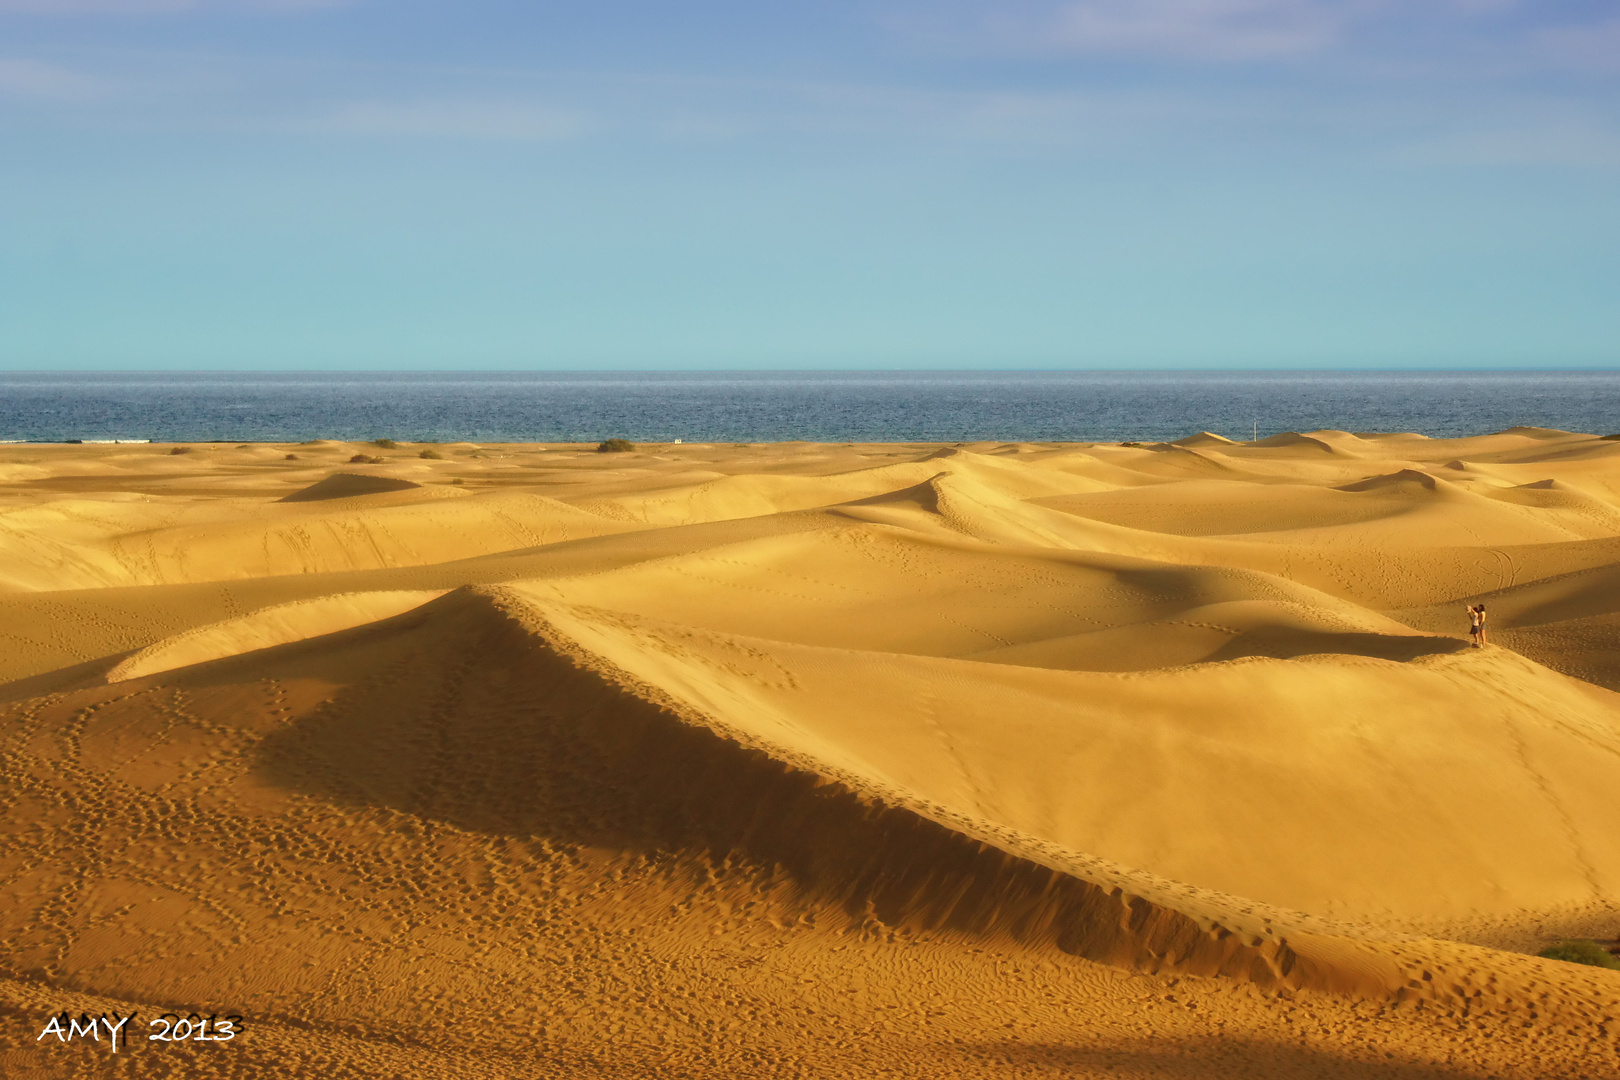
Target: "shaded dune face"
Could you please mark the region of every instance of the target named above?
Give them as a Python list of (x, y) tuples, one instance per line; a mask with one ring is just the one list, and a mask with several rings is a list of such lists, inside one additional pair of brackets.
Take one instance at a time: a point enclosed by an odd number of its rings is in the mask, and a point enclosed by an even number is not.
[(376, 494), (417, 488), (422, 486), (408, 480), (378, 476), (338, 473), (297, 492), (283, 497), (281, 502), (296, 502), (319, 501)]
[[(1619, 1071), (1620, 974), (1525, 956), (1553, 937), (1620, 934), (1620, 706), (1617, 701), (1620, 444), (1568, 433), (1527, 431), (1446, 442), (1313, 431), (1244, 445), (1206, 434), (1158, 446), (646, 448), (625, 456), (536, 447), (452, 447), (369, 466), (396, 487), (287, 504), (264, 487), (307, 490), (356, 448), (338, 444), (186, 454), (183, 495), (156, 496), (182, 464), (126, 449), (44, 453), (1, 517), (3, 670), (0, 707), (0, 1076), (98, 1076), (92, 1047), (45, 1058), (34, 1037), (46, 1012), (218, 1007), (253, 1017), (255, 1038), (226, 1048), (134, 1047), (117, 1067), (135, 1076), (1605, 1076)], [(1493, 646), (1469, 647), (1463, 603), (1487, 603)], [(137, 497), (75, 483), (37, 494), (54, 475), (124, 479)], [(218, 496), (191, 493), (210, 473), (223, 478)]]
[[(765, 750), (741, 745), (612, 670), (592, 670), (591, 659), (528, 610), (528, 627), (483, 596), (467, 595), (373, 648), (404, 652), (411, 673), (380, 689), (363, 680), (260, 743), (258, 769), (267, 783), (334, 802), (383, 807), (468, 832), (627, 854), (661, 867), (724, 866), (727, 873), (781, 881), (780, 903), (797, 917), (832, 917), (855, 924), (869, 917), (891, 927), (1001, 937), (1113, 962), (1150, 964), (1162, 956), (1179, 968), (1277, 982), (1294, 960), (1273, 941), (1256, 948), (1230, 934), (1211, 934), (1186, 916), (1016, 856), (930, 819), (862, 786), (798, 768)], [(364, 659), (345, 655), (343, 669), (363, 669)]]

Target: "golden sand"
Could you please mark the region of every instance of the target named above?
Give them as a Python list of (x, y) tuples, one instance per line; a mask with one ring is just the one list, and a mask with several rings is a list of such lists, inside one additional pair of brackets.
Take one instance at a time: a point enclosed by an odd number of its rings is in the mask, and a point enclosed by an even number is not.
[[(1620, 972), (1533, 957), (1552, 940), (1620, 935), (1620, 440), (1517, 428), (1466, 441), (1324, 431), (1235, 444), (1212, 434), (1156, 445), (672, 445), (608, 455), (577, 446), (398, 446), (9, 446), (0, 459), (0, 1077), (687, 1077), (1613, 1078), (1620, 1075)], [(148, 1018), (169, 1011), (243, 1015), (246, 1030), (230, 1042), (149, 1042)], [(60, 1011), (140, 1015), (125, 1046), (37, 1037)], [(1464, 605), (1486, 603), (1490, 644), (1470, 648)]]

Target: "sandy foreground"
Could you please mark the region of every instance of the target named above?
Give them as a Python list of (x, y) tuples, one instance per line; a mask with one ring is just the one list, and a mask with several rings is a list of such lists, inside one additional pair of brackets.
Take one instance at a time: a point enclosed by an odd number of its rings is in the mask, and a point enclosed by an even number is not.
[[(692, 1077), (1614, 1078), (1620, 1075), (1620, 973), (1532, 957), (1554, 939), (1620, 936), (1620, 441), (1538, 428), (1460, 440), (1324, 431), (1238, 444), (1208, 435), (1154, 445), (659, 445), (611, 455), (580, 446), (364, 445), (0, 446), (0, 1077)], [(152, 1041), (163, 1012), (244, 1017), (231, 1041)], [(138, 1015), (120, 1044), (39, 1034), (63, 1013)], [(1483, 600), (1492, 643), (1471, 649), (1463, 606)]]

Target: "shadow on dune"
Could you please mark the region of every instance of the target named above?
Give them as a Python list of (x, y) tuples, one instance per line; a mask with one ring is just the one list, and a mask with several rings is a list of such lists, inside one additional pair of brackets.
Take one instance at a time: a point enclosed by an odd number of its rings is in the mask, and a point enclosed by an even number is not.
[(1469, 642), (1450, 637), (1393, 635), (1368, 632), (1314, 632), (1280, 628), (1253, 630), (1235, 638), (1207, 657), (1209, 661), (1231, 660), (1246, 657), (1266, 657), (1288, 659), (1309, 655), (1334, 654), (1360, 655), (1400, 662), (1406, 662), (1426, 656), (1456, 653), (1471, 647)]
[(1288, 659), (1327, 654), (1348, 655), (1406, 662), (1426, 656), (1454, 653), (1470, 647), (1468, 642), (1445, 636), (1383, 634), (1369, 631), (1332, 632), (1291, 626), (1262, 626), (1235, 634), (1226, 628), (1170, 619), (1089, 632), (1071, 637), (1032, 642), (973, 654), (966, 658), (988, 662), (1076, 671), (1137, 672), (1254, 657)]
[(1484, 1073), (1476, 1067), (1392, 1059), (1377, 1061), (1365, 1058), (1381, 1052), (1367, 1045), (1358, 1056), (1324, 1047), (1304, 1046), (1237, 1038), (1223, 1034), (1217, 1039), (1150, 1039), (1098, 1048), (1008, 1040), (943, 1046), (939, 1053), (967, 1056), (979, 1061), (1002, 1061), (1014, 1066), (1071, 1070), (1076, 1077), (1152, 1078), (1156, 1080), (1213, 1080), (1230, 1077), (1301, 1077), (1367, 1080), (1478, 1080)]
[[(1274, 940), (1257, 942), (1011, 854), (905, 808), (878, 801), (687, 721), (649, 688), (626, 687), (500, 609), (486, 596), (464, 590), (389, 621), (276, 650), (275, 678), (327, 679), (341, 686), (328, 701), (260, 742), (256, 769), (270, 783), (338, 804), (380, 807), (466, 830), (640, 856), (679, 872), (789, 878), (798, 904), (840, 908), (852, 921), (993, 935), (1122, 965), (1234, 976), (1268, 985), (1293, 983), (1294, 954)], [(1331, 974), (1313, 968), (1315, 981), (1333, 982)]]
[(329, 500), (415, 489), (423, 486), (411, 481), (390, 477), (348, 473), (335, 473), (322, 480), (280, 499), (282, 503)]
[(127, 650), (8, 682), (0, 682), (0, 702), (22, 701), (46, 695), (105, 685), (107, 674), (139, 650)]
[(1346, 492), (1358, 492), (1395, 490), (1438, 492), (1438, 481), (1430, 474), (1420, 470), (1408, 468), (1392, 473), (1368, 477), (1360, 481), (1337, 486), (1334, 490)]
[(1611, 613), (1533, 626), (1504, 628), (1493, 637), (1493, 642), (1518, 652), (1544, 666), (1611, 691), (1620, 692), (1620, 614)]

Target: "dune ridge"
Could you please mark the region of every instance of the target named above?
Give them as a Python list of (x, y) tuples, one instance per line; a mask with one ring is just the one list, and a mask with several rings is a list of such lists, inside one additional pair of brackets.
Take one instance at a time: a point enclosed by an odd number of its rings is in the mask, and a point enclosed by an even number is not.
[[(1270, 989), (1315, 990), (1394, 1000), (1473, 999), (1481, 951), (1251, 903), (1167, 881), (970, 817), (800, 753), (703, 713), (585, 648), (518, 591), (487, 587), (478, 591), (500, 614), (534, 637), (550, 665), (569, 664), (562, 677), (590, 677), (600, 693), (622, 694), (641, 716), (635, 734), (594, 732), (651, 766), (631, 784), (640, 791), (679, 777), (682, 799), (723, 789), (728, 803), (677, 816), (726, 823), (704, 839), (722, 858), (741, 847), (768, 864), (795, 866), (798, 887), (830, 898), (847, 912), (868, 911), (886, 925), (1010, 938), (1024, 945), (1050, 945), (1087, 959), (1144, 970), (1224, 977)], [(1557, 964), (1529, 959), (1491, 989), (1491, 1006), (1548, 1009), (1553, 998), (1590, 1017), (1620, 1007), (1620, 981), (1592, 977), (1577, 989), (1559, 985)], [(683, 787), (718, 773), (717, 783)], [(762, 798), (758, 788), (779, 789)]]
[[(1296, 957), (1268, 928), (1251, 941), (1216, 923), (1204, 925), (1180, 912), (1127, 892), (1118, 884), (1089, 881), (1075, 872), (1076, 856), (1009, 830), (972, 820), (784, 747), (701, 713), (584, 648), (511, 590), (487, 590), (493, 608), (537, 639), (553, 664), (568, 661), (566, 676), (592, 679), (602, 692), (625, 695), (626, 712), (642, 712), (637, 738), (617, 731), (596, 737), (638, 743), (633, 756), (650, 766), (634, 785), (639, 789), (678, 778), (685, 799), (727, 792), (728, 806), (704, 806), (692, 816), (712, 822), (718, 809), (723, 825), (704, 839), (722, 858), (743, 847), (765, 862), (792, 867), (799, 887), (850, 912), (868, 912), (887, 925), (1007, 937), (1024, 944), (1048, 944), (1090, 959), (1156, 970), (1161, 967), (1207, 975), (1226, 975), (1271, 986), (1288, 985)], [(685, 785), (718, 773), (717, 784)], [(761, 798), (757, 788), (776, 789)]]
[(319, 501), (379, 494), (396, 491), (418, 489), (421, 485), (405, 479), (349, 473), (335, 473), (327, 478), (297, 492), (283, 497), (280, 501), (289, 502)]

